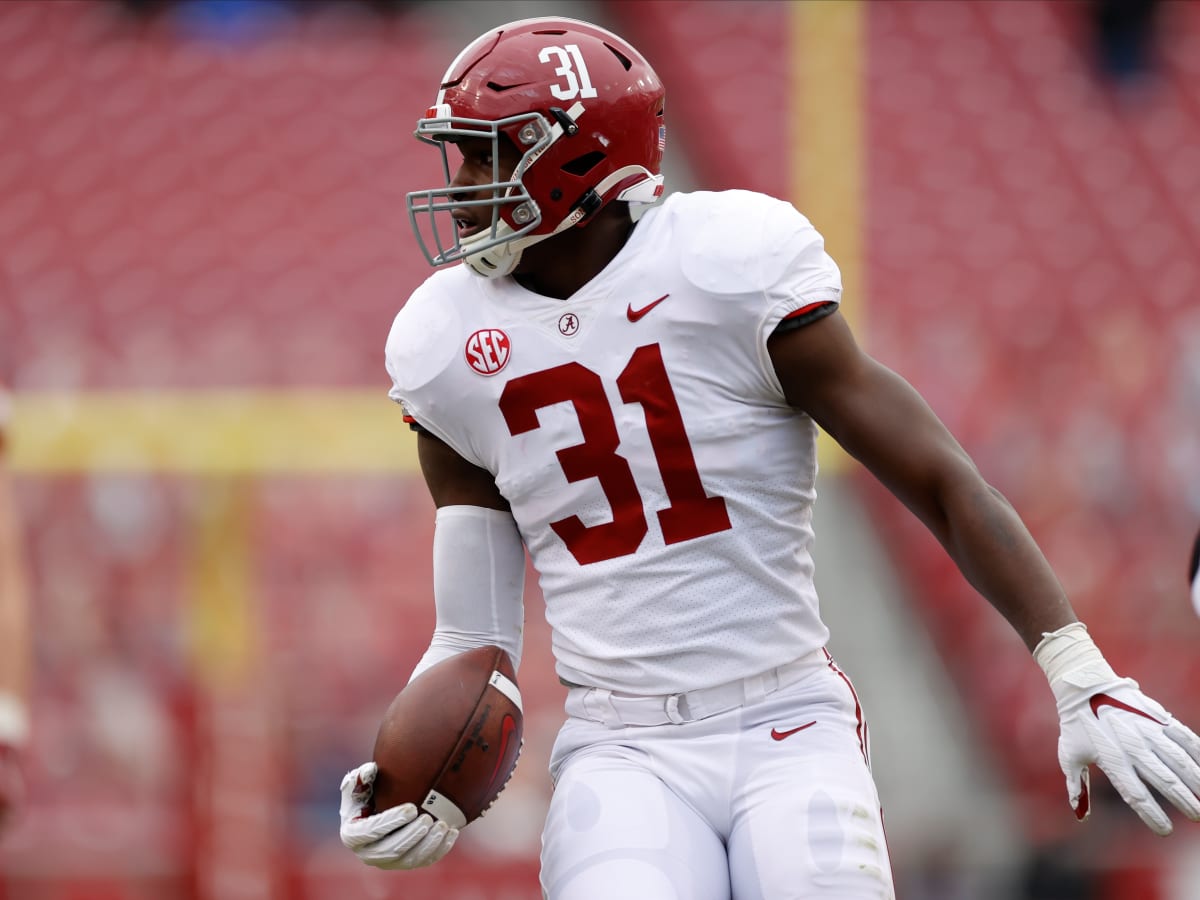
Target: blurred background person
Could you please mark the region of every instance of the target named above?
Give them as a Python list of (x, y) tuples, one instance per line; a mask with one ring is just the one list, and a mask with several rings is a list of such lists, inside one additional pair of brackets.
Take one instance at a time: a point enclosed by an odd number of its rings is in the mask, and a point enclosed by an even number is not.
[(1192, 550), (1189, 569), (1190, 589), (1192, 602), (1198, 616), (1200, 614), (1200, 532), (1198, 532)]
[(1102, 77), (1109, 79), (1115, 84), (1127, 84), (1146, 77), (1158, 69), (1162, 21), (1162, 0), (1087, 0), (1088, 17), (1092, 31), (1094, 63)]
[(28, 703), (31, 660), (31, 637), (29, 623), (29, 605), (18, 513), (7, 460), (6, 447), (11, 408), (10, 398), (4, 386), (0, 383), (0, 829), (4, 828), (19, 810), (24, 791), (21, 757), (29, 734), (29, 714)]

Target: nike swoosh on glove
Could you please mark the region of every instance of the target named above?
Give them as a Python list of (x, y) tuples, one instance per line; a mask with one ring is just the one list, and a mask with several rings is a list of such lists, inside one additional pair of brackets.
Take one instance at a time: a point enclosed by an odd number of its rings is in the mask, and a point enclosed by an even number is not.
[(417, 868), (430, 865), (440, 860), (451, 850), (458, 838), (459, 830), (418, 811), (415, 804), (404, 804), (373, 815), (368, 814), (377, 767), (374, 762), (368, 762), (347, 773), (341, 782), (340, 835), (342, 843), (367, 865), (388, 870)]
[(1089, 814), (1089, 764), (1098, 764), (1122, 798), (1155, 833), (1165, 836), (1173, 830), (1171, 821), (1149, 790), (1151, 786), (1193, 821), (1200, 821), (1200, 738), (1144, 693), (1133, 679), (1117, 677), (1080, 623), (1075, 623), (1045, 636), (1033, 654), (1046, 673), (1056, 699), (1060, 719), (1059, 762), (1065, 776), (1070, 803), (1081, 821)]

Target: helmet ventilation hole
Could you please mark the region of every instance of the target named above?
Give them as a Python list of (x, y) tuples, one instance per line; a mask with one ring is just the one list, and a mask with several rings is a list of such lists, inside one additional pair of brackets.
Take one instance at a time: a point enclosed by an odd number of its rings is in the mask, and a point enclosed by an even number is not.
[(503, 84), (493, 81), (488, 81), (486, 86), (491, 90), (495, 92), (500, 93), (522, 87), (526, 86), (531, 83), (527, 81), (509, 84)]
[(632, 62), (629, 58), (607, 42), (603, 45), (614, 54), (621, 63), (626, 71), (629, 71), (632, 67)]
[(572, 160), (562, 166), (562, 171), (574, 176), (579, 177), (584, 175), (600, 163), (604, 161), (607, 155), (599, 151), (591, 151)]

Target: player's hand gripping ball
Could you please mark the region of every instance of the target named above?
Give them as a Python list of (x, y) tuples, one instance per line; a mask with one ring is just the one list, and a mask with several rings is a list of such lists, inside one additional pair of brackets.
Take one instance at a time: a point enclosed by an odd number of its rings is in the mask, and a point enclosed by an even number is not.
[(378, 732), (372, 757), (377, 767), (370, 808), (373, 814), (404, 804), (416, 804), (421, 811), (458, 829), (482, 815), (492, 804), (513, 774), (522, 744), (523, 722), (521, 699), (509, 654), (496, 646), (485, 646), (455, 655), (429, 668), (408, 684), (391, 702)]

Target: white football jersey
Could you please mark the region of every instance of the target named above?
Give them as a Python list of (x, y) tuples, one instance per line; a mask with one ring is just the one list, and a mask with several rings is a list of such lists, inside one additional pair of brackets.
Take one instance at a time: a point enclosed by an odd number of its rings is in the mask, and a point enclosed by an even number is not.
[(841, 276), (814, 227), (788, 203), (747, 191), (677, 193), (642, 217), (624, 248), (599, 275), (566, 301), (527, 292), (513, 278), (484, 279), (462, 266), (437, 272), (416, 290), (396, 318), (385, 350), (393, 397), (421, 425), (469, 461), (491, 472), (509, 503), (541, 583), (559, 676), (570, 683), (638, 694), (675, 693), (751, 676), (821, 647), (828, 640), (813, 583), (811, 509), (815, 498), (816, 428), (810, 417), (788, 406), (766, 350), (767, 339), (783, 318), (840, 299)]

